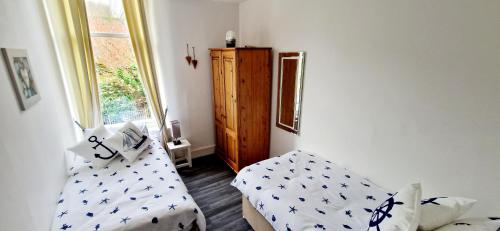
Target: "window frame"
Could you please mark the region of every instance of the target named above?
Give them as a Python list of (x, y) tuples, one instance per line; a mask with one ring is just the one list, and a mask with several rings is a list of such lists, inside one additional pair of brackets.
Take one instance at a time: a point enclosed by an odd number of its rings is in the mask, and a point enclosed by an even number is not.
[(90, 35), (90, 37), (96, 37), (117, 38), (130, 38), (130, 34), (128, 33), (109, 32), (108, 32), (91, 32)]
[[(92, 38), (108, 38), (129, 39), (131, 43), (131, 35), (127, 24), (127, 32), (91, 32), (89, 27), (89, 32), (88, 32), (91, 46), (93, 49)], [(151, 121), (154, 119), (149, 101), (146, 96), (147, 109), (146, 109), (149, 115), (150, 116), (140, 120), (131, 120), (134, 121), (142, 121), (146, 123), (151, 129)], [(104, 123), (104, 116), (101, 108), (99, 115), (100, 116), (100, 120)], [(107, 126), (112, 126), (126, 122), (127, 121), (121, 121), (123, 122), (105, 124)], [(96, 74), (96, 85), (99, 81), (99, 76), (97, 73), (96, 69), (93, 70)], [(95, 53), (92, 48), (91, 54), (94, 59), (94, 63), (96, 66), (95, 57)], [(101, 89), (99, 89), (97, 95), (100, 100), (101, 94)], [(86, 13), (85, 17), (87, 21), (89, 21), (89, 17)], [(138, 63), (137, 58), (134, 54), (135, 63)], [(142, 85), (143, 91), (145, 91), (144, 85), (142, 84), (142, 80), (140, 80)], [(87, 8), (84, 12), (88, 13)], [(133, 47), (131, 47), (132, 51), (133, 53)], [(153, 128), (156, 126), (152, 126)], [(86, 0), (85, 3), (86, 5)]]

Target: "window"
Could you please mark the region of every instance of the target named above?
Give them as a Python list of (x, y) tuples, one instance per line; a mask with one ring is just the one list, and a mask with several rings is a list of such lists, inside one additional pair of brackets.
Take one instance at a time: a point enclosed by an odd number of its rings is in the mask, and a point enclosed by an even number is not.
[(102, 117), (104, 124), (113, 124), (125, 122), (131, 120), (147, 120), (151, 119), (151, 115), (140, 78), (136, 60), (134, 54), (123, 8), (122, 1), (116, 0), (85, 0), (91, 41), (99, 89), (99, 97)]

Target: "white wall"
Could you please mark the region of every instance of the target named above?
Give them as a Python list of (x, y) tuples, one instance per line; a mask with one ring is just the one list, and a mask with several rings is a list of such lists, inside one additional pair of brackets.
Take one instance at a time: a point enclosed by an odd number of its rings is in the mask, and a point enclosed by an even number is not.
[[(176, 119), (181, 121), (182, 137), (187, 137), (192, 144), (194, 150), (212, 154), (215, 141), (214, 134), (213, 104), (210, 60), (208, 48), (225, 47), (225, 33), (229, 30), (238, 31), (238, 4), (234, 3), (215, 2), (210, 0), (151, 0), (149, 3), (151, 16), (149, 24), (152, 29), (152, 38), (153, 48), (157, 61), (156, 66), (158, 70), (161, 89), (165, 94), (169, 110), (169, 119)], [(185, 62), (186, 50), (186, 43), (196, 47), (196, 57), (199, 61), (196, 71)]]
[(300, 136), (291, 135), (273, 126), (271, 133), (271, 152), (273, 156), (297, 148), (317, 152), (332, 160), (342, 164), (394, 191), (410, 182), (419, 181), (423, 183), (425, 196), (436, 195), (460, 195), (480, 199), (472, 215), (493, 215), (500, 211), (500, 169), (500, 1), (484, 0), (471, 1), (465, 0), (422, 1), (410, 0), (354, 1), (326, 0), (303, 1), (297, 0), (249, 0), (240, 4), (240, 37), (243, 44), (274, 47), (275, 51), (273, 97), (273, 125), (275, 112), (277, 51), (307, 51), (303, 99), (302, 130)]
[(0, 58), (0, 126), (0, 201), (0, 230), (49, 230), (59, 193), (62, 188), (65, 178), (63, 149), (73, 143), (75, 139), (69, 113), (67, 106), (53, 47), (50, 41), (50, 35), (41, 1), (35, 0), (0, 0), (0, 47), (27, 49), (35, 80), (38, 84), (41, 100), (31, 108), (23, 112), (19, 109), (3, 58)]

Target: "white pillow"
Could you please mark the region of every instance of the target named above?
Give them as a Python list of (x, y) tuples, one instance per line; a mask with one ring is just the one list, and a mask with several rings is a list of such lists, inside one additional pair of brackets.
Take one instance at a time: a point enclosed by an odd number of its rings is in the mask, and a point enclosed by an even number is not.
[(75, 174), (85, 168), (89, 169), (93, 169), (92, 162), (88, 160), (87, 160), (80, 156), (66, 149), (65, 153), (66, 169), (68, 176), (70, 176)]
[(425, 199), (421, 201), (421, 211), (422, 209), (421, 219), (419, 225), (419, 230), (426, 231), (433, 230), (444, 225), (448, 224), (464, 214), (466, 212), (476, 203), (476, 200), (472, 199), (457, 197), (435, 197), (431, 198)]
[(421, 185), (418, 182), (405, 187), (389, 198), (373, 211), (368, 227), (368, 231), (414, 231), (417, 229), (420, 218)]
[[(133, 121), (132, 123), (141, 130), (144, 134), (149, 135), (149, 131), (146, 122), (142, 121)], [(117, 124), (105, 125), (105, 126), (108, 130), (109, 131), (114, 134), (115, 133), (122, 127), (127, 123), (119, 123)], [(84, 131), (84, 136), (87, 136), (95, 130), (95, 128), (86, 128)]]
[(103, 142), (105, 145), (113, 148), (119, 151), (121, 155), (125, 157), (129, 162), (133, 162), (139, 154), (147, 148), (152, 141), (147, 134), (145, 134), (131, 122), (127, 122), (124, 126), (117, 131), (114, 135), (107, 139)]
[(500, 231), (500, 217), (492, 217), (486, 218), (468, 218), (457, 220), (450, 224), (444, 226), (435, 230), (436, 231)]
[(71, 151), (87, 160), (90, 160), (94, 166), (98, 169), (103, 167), (107, 165), (113, 158), (117, 156), (118, 151), (109, 146), (106, 145), (102, 142), (106, 139), (111, 136), (111, 133), (102, 125), (92, 131), (90, 135), (73, 147), (72, 147), (67, 150)]
[[(91, 160), (87, 160), (80, 156), (69, 150), (65, 150), (64, 152), (66, 165), (66, 169), (68, 176), (70, 176), (81, 170), (82, 168), (92, 166), (89, 168), (93, 168)], [(95, 129), (85, 129), (84, 134), (84, 139), (88, 139), (88, 137), (92, 134)]]

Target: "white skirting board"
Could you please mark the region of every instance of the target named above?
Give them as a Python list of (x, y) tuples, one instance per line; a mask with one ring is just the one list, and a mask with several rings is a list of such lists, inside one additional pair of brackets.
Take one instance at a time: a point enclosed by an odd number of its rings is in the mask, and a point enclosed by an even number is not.
[(197, 148), (192, 150), (192, 157), (193, 159), (205, 156), (210, 155), (215, 153), (215, 145), (209, 145), (200, 147)]

